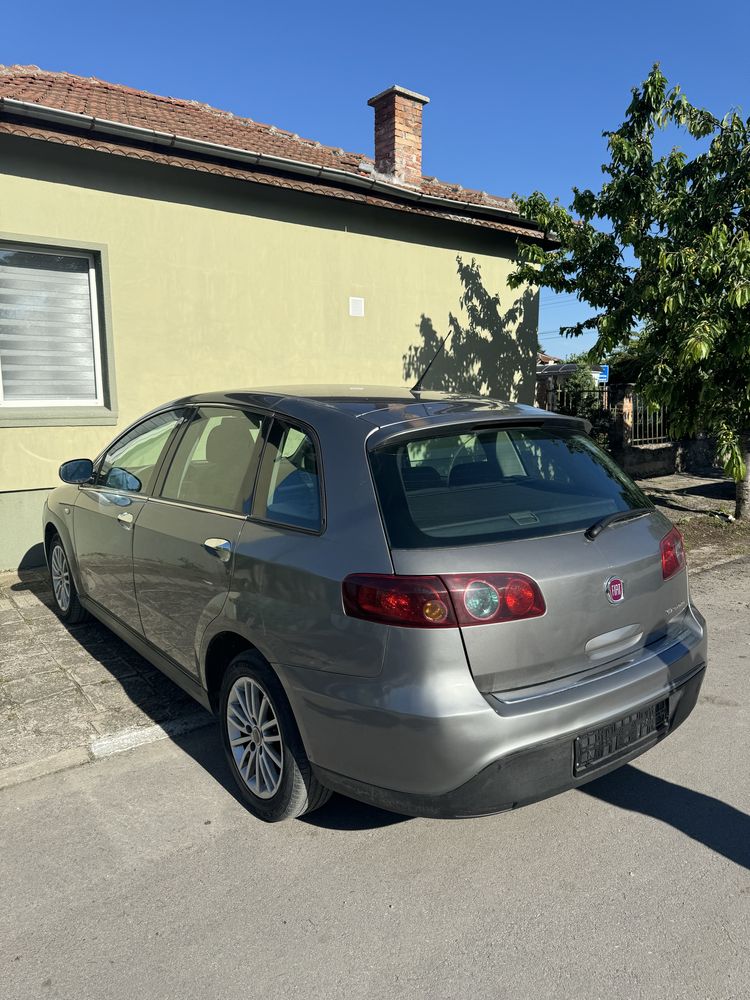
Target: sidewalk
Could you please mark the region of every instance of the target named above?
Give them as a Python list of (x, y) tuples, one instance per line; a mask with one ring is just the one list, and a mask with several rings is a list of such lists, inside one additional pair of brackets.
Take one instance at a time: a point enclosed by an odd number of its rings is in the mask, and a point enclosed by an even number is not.
[(161, 673), (95, 620), (69, 628), (61, 622), (52, 609), (52, 595), (45, 570), (24, 571), (21, 578), (13, 574), (0, 575), (0, 773), (23, 765), (32, 775), (90, 758), (103, 737), (119, 735), (123, 741), (138, 742), (138, 733), (145, 740), (155, 723), (184, 727), (211, 719), (207, 713)]

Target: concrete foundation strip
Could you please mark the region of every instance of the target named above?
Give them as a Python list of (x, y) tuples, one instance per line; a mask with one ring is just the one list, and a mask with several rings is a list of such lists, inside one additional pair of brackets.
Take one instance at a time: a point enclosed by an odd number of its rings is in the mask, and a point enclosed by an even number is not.
[(213, 723), (213, 716), (203, 710), (165, 723), (131, 728), (111, 735), (91, 738), (88, 746), (76, 747), (59, 752), (43, 759), (10, 767), (0, 771), (0, 791), (50, 774), (59, 772), (165, 739), (183, 735)]

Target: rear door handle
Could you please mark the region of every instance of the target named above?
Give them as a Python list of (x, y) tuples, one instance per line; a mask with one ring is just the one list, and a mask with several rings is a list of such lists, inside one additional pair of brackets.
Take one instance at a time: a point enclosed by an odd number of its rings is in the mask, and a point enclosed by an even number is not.
[(229, 540), (221, 538), (207, 538), (203, 544), (205, 549), (221, 561), (226, 563), (231, 559), (232, 553), (232, 544)]
[(117, 520), (123, 528), (129, 531), (133, 523), (134, 518), (132, 514), (128, 512), (124, 512), (117, 515)]

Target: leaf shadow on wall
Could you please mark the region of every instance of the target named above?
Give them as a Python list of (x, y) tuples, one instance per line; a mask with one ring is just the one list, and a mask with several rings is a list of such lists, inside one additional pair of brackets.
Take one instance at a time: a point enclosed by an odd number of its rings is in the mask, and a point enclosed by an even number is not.
[[(528, 288), (503, 312), (500, 295), (487, 289), (483, 281), (480, 266), (473, 257), (468, 263), (459, 255), (457, 259), (457, 271), (462, 290), (459, 298), (457, 314), (450, 312), (448, 318), (449, 336), (443, 351), (432, 366), (422, 387), (426, 389), (475, 394), (480, 392), (503, 400), (519, 397), (526, 402), (532, 401), (537, 349), (538, 300), (535, 292)], [(443, 334), (436, 330), (431, 317), (422, 313), (418, 326), (421, 342), (410, 346), (403, 358), (403, 375), (406, 382), (414, 383), (423, 373), (439, 348)]]

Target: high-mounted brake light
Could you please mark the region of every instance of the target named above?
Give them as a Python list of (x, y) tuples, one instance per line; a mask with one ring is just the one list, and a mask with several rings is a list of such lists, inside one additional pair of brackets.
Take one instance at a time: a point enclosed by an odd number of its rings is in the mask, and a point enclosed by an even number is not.
[(447, 576), (399, 576), (358, 574), (347, 577), (343, 584), (343, 603), (347, 615), (387, 624), (411, 627), (454, 627), (496, 623), (536, 617), (545, 614), (546, 606), (538, 585), (526, 575), (509, 573), (489, 574), (454, 574)]
[(662, 539), (660, 544), (663, 578), (668, 579), (686, 566), (686, 556), (683, 536), (677, 528), (673, 527), (667, 535)]

